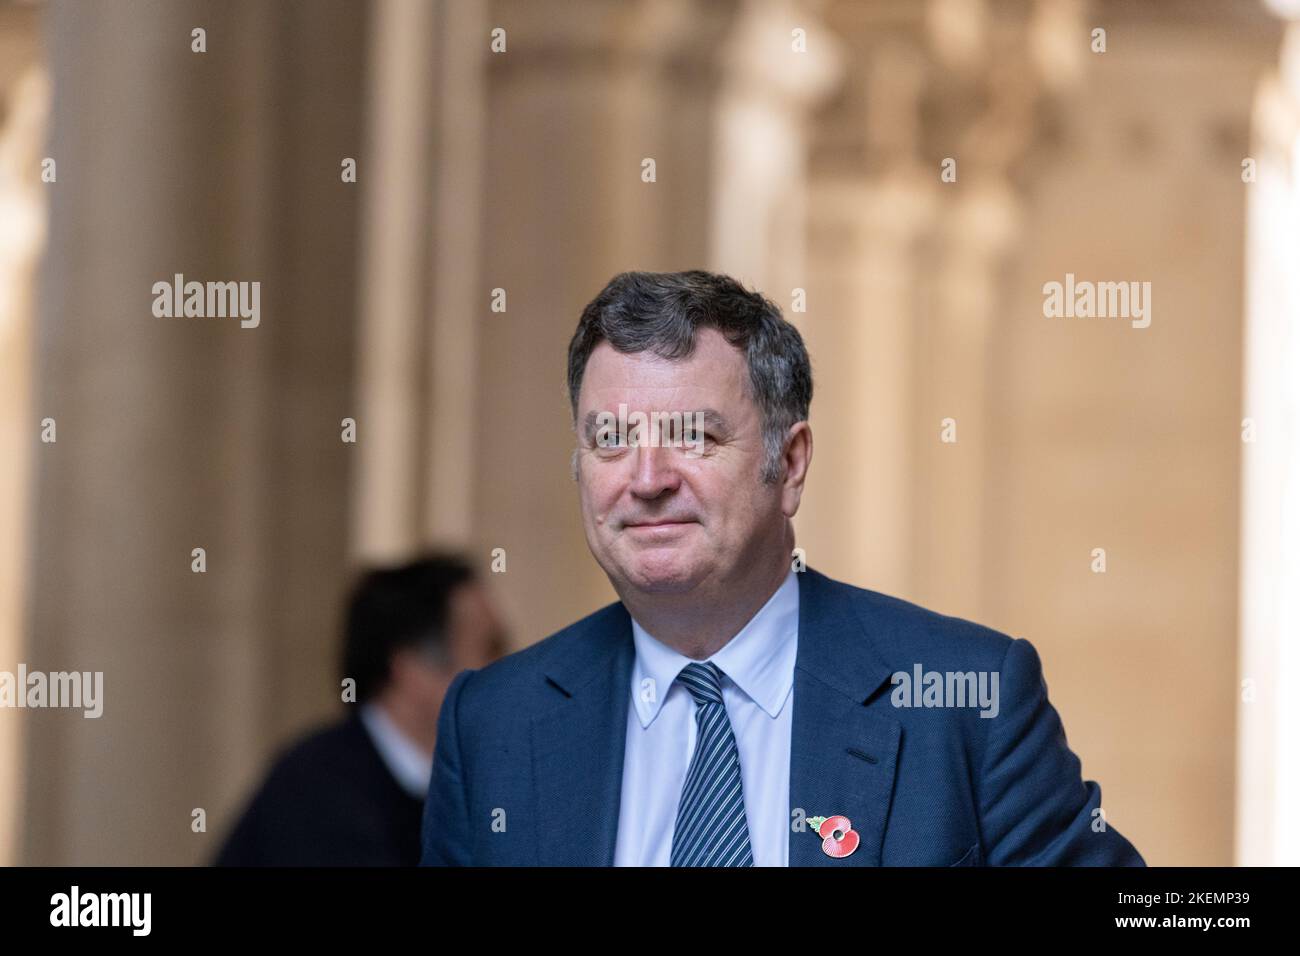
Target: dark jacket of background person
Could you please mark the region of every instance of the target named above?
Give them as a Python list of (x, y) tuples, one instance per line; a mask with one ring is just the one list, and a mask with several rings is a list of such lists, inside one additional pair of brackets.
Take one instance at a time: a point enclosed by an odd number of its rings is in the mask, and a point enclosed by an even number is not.
[(420, 827), (423, 801), (404, 791), (382, 760), (357, 713), (320, 730), (282, 753), (215, 861), (218, 866), (414, 866), (420, 853)]

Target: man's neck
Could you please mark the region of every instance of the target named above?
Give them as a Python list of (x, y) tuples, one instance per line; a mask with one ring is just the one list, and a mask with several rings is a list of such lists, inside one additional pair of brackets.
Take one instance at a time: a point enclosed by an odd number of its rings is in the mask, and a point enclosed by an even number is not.
[(390, 692), (379, 694), (375, 702), (377, 706), (407, 740), (416, 746), (432, 755), (436, 746), (436, 727), (423, 715), (417, 714)]
[(619, 594), (631, 616), (655, 639), (694, 660), (705, 660), (722, 648), (762, 609), (785, 580), (790, 567), (783, 554), (779, 561), (768, 561), (734, 586), (724, 587), (725, 595), (714, 600), (694, 592), (684, 595), (668, 595), (633, 593)]

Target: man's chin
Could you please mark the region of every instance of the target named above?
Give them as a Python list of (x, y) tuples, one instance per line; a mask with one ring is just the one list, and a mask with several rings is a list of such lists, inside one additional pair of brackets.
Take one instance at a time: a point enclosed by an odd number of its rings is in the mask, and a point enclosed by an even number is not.
[(678, 594), (689, 593), (698, 585), (702, 576), (698, 568), (685, 562), (675, 561), (643, 560), (632, 562), (625, 576), (627, 585), (643, 593), (666, 594)]

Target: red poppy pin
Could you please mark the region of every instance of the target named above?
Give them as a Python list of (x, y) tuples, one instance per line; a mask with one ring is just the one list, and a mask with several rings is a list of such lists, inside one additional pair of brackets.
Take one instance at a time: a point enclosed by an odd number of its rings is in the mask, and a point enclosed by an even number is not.
[(860, 840), (859, 834), (852, 829), (851, 821), (842, 814), (828, 817), (811, 817), (807, 819), (808, 826), (823, 839), (822, 848), (824, 853), (833, 858), (845, 858), (852, 854), (858, 847)]

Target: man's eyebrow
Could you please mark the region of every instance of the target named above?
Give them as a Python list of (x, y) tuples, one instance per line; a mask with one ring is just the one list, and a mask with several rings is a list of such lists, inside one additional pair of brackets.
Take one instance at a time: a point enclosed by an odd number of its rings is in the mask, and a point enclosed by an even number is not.
[(713, 429), (726, 434), (730, 434), (730, 426), (726, 418), (719, 412), (711, 408), (697, 410), (696, 414), (702, 417), (703, 424), (706, 429)]
[[(691, 410), (683, 410), (675, 412), (668, 412), (660, 411), (650, 414), (658, 414), (662, 416), (670, 414), (680, 414), (686, 422), (694, 422), (694, 416), (699, 416), (704, 428), (714, 430), (727, 435), (731, 434), (731, 427), (725, 416), (715, 409), (710, 408)], [(581, 433), (584, 439), (591, 439), (597, 429), (598, 418), (603, 414), (617, 417), (614, 412), (606, 412), (599, 410), (591, 410), (586, 415), (581, 424)]]

